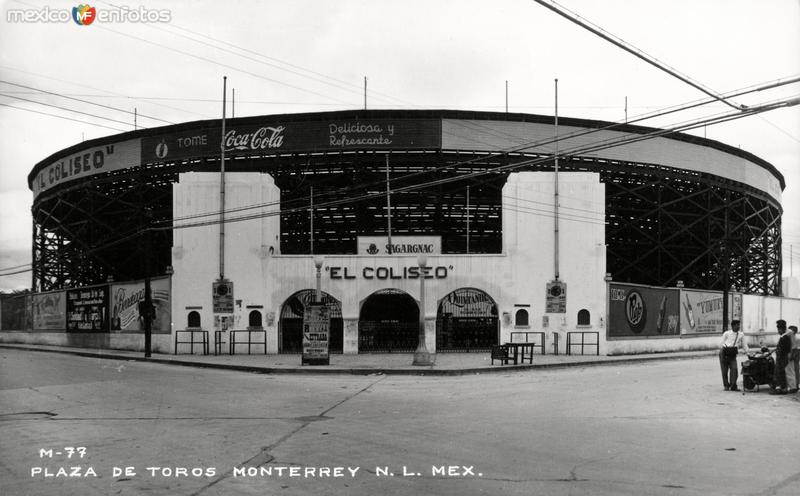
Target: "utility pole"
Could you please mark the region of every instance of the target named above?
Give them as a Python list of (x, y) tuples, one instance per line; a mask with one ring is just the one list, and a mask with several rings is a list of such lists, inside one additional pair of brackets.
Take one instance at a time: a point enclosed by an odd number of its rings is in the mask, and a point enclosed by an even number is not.
[(150, 228), (152, 217), (152, 212), (149, 207), (145, 207), (144, 217), (145, 219), (145, 228), (143, 233), (145, 238), (145, 289), (143, 309), (140, 309), (140, 315), (144, 321), (145, 351), (145, 357), (151, 357), (152, 337), (152, 325), (154, 317), (154, 306), (152, 300), (150, 268), (151, 246), (151, 233)]
[(722, 322), (723, 326), (722, 330), (723, 332), (727, 330), (729, 321), (728, 317), (729, 307), (728, 301), (730, 281), (730, 258), (728, 242), (729, 240), (729, 228), (728, 215), (729, 195), (726, 190), (725, 198), (724, 219), (724, 234), (722, 243), (723, 257), (723, 302), (722, 309), (723, 317)]
[(310, 224), (310, 254), (314, 255), (314, 198), (313, 185), (310, 188), (310, 206), (309, 210)]
[(556, 77), (555, 82), (555, 111), (554, 115), (555, 119), (555, 140), (554, 144), (555, 148), (554, 159), (554, 235), (554, 269), (555, 275), (554, 279), (558, 282), (559, 276), (559, 182), (558, 178), (559, 166), (558, 158), (559, 150), (558, 125), (558, 80)]
[(225, 227), (225, 152), (226, 116), (226, 85), (227, 77), (223, 76), (223, 94), (222, 131), (220, 146), (221, 150), (220, 179), (220, 229), (219, 252), (219, 267), (220, 281), (224, 280), (224, 249)]
[(389, 156), (387, 153), (385, 157), (386, 163), (386, 188), (387, 210), (387, 234), (388, 250), (388, 254), (391, 254), (392, 250), (392, 242), (391, 235), (392, 237), (391, 220), (391, 211), (390, 188)]

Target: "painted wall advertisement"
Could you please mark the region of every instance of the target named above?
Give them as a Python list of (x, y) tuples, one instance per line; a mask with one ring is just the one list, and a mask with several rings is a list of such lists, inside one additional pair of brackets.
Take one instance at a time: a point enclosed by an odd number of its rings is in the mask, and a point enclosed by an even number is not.
[(103, 286), (93, 287), (66, 291), (67, 331), (100, 332), (108, 331), (109, 309), (109, 286)]
[[(709, 333), (721, 334), (723, 330), (723, 296), (721, 292), (710, 292), (681, 290), (681, 334), (687, 335)], [(742, 294), (736, 293), (728, 293), (729, 320), (742, 318)]]
[[(115, 284), (111, 285), (111, 331), (123, 331), (136, 332), (144, 330), (144, 322), (140, 315), (139, 308), (139, 303), (145, 300), (145, 288), (144, 281)], [(151, 279), (151, 297), (155, 310), (155, 318), (152, 324), (152, 331), (160, 333), (170, 333), (171, 309), (168, 278)]]
[(612, 282), (609, 287), (609, 314), (608, 337), (634, 337), (674, 336), (680, 334), (680, 290), (627, 285)]
[(64, 331), (66, 322), (66, 293), (62, 291), (49, 293), (37, 294), (32, 295), (33, 323), (33, 330), (50, 331)]
[(441, 144), (441, 121), (437, 119), (347, 119), (303, 122), (277, 121), (270, 120), (254, 123), (251, 119), (248, 125), (230, 121), (223, 139), (219, 126), (205, 126), (173, 133), (142, 138), (141, 159), (143, 163), (186, 159), (192, 157), (217, 156), (220, 152), (220, 142), (224, 141), (227, 156), (280, 153), (298, 151), (331, 151), (347, 149), (429, 148), (439, 148)]
[(302, 365), (329, 365), (329, 359), (330, 314), (328, 306), (323, 303), (310, 303), (305, 308), (303, 322), (303, 342)]

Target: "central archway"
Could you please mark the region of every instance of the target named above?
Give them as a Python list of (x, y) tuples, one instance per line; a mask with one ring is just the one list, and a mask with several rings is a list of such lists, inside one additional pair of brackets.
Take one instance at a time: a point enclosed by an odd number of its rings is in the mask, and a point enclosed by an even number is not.
[[(284, 303), (281, 310), (279, 325), (279, 340), (278, 347), (279, 353), (291, 354), (303, 352), (303, 338), (302, 332), (303, 326), (303, 318), (306, 305), (312, 301), (315, 295), (315, 290), (305, 289), (292, 294)], [(320, 297), (329, 309), (330, 321), (329, 353), (343, 353), (343, 322), (341, 308), (341, 302), (323, 291)]]
[(358, 328), (359, 332), (359, 352), (415, 352), (418, 343), (419, 329), (419, 309), (417, 301), (405, 292), (395, 289), (383, 289), (372, 294), (364, 301), (360, 312)]

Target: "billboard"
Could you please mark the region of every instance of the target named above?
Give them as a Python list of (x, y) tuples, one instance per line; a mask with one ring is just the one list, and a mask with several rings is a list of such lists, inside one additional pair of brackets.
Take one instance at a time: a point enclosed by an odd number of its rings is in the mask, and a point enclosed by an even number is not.
[(641, 337), (678, 336), (680, 332), (680, 290), (629, 285), (612, 282), (609, 286), (609, 296), (608, 337)]
[[(686, 335), (713, 333), (721, 334), (723, 330), (723, 294), (719, 292), (710, 292), (686, 290), (681, 290), (681, 334)], [(738, 293), (728, 293), (729, 321), (733, 319), (742, 319), (742, 295)]]
[(7, 331), (12, 330), (19, 331), (31, 329), (32, 314), (31, 309), (32, 298), (30, 294), (0, 294), (0, 329)]
[(126, 141), (87, 148), (68, 155), (43, 167), (33, 179), (32, 188), (35, 198), (40, 194), (55, 186), (94, 175), (127, 168), (138, 165), (141, 153), (141, 139), (135, 139)]
[(66, 327), (66, 292), (60, 291), (58, 292), (36, 294), (32, 295), (32, 314), (33, 330), (54, 331), (64, 331)]
[[(437, 119), (335, 119), (319, 121), (289, 122), (269, 117), (265, 122), (254, 124), (239, 124), (235, 121), (228, 121), (224, 140), (226, 156), (269, 154), (303, 151), (333, 151), (355, 149), (439, 148), (441, 143), (441, 122)], [(163, 135), (142, 138), (141, 161), (147, 163), (213, 156), (219, 156), (221, 152), (221, 124), (216, 121), (210, 125)]]
[(109, 328), (108, 324), (109, 316), (109, 286), (106, 285), (65, 291), (66, 292), (67, 331), (88, 332), (107, 332)]
[[(116, 283), (111, 286), (111, 331), (144, 332), (144, 321), (140, 318), (139, 303), (145, 300), (145, 286), (144, 281), (125, 283)], [(155, 309), (155, 318), (151, 327), (153, 333), (170, 333), (171, 308), (168, 278), (151, 279), (151, 299)]]
[(304, 310), (303, 325), (303, 342), (302, 365), (329, 365), (330, 315), (330, 308), (324, 303), (317, 303), (314, 302), (307, 304)]

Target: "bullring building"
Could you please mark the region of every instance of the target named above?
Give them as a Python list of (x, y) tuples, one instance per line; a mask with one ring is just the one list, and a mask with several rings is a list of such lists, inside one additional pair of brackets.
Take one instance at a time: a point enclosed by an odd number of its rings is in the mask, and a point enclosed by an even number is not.
[[(268, 353), (299, 353), (304, 309), (314, 297), (318, 269), (322, 298), (331, 313), (331, 353), (410, 352), (417, 347), (420, 310), (424, 317), (428, 349), (437, 352), (483, 350), (510, 339), (512, 332), (546, 331), (549, 346), (569, 332), (588, 329), (599, 333), (601, 353), (610, 345), (609, 287), (612, 283), (716, 292), (729, 285), (744, 295), (779, 295), (781, 266), (780, 236), (782, 177), (773, 165), (747, 152), (712, 140), (652, 128), (562, 117), (556, 130), (552, 116), (437, 110), (365, 110), (236, 118), (212, 120), (140, 130), (81, 143), (56, 153), (36, 165), (28, 177), (34, 195), (33, 288), (39, 294), (68, 293), (75, 288), (106, 288), (97, 328), (75, 329), (70, 342), (92, 342), (100, 332), (124, 340), (115, 300), (123, 301), (115, 285), (156, 277), (168, 317), (158, 325), (155, 348), (171, 352), (174, 331), (187, 328), (215, 330), (256, 328), (266, 330)], [(221, 282), (231, 292), (230, 305), (220, 309), (214, 301)]]

